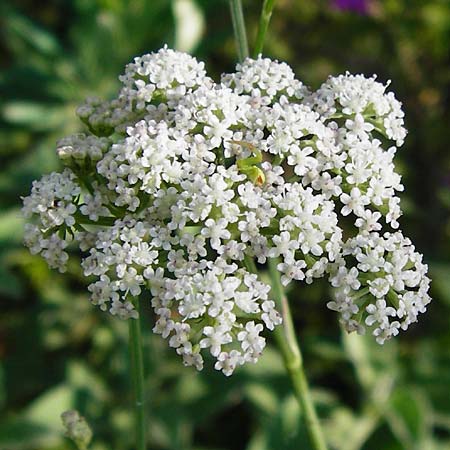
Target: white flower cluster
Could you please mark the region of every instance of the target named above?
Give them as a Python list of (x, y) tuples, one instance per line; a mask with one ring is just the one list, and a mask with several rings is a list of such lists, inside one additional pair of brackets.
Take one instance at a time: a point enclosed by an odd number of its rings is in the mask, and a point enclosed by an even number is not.
[[(35, 182), (30, 196), (24, 199), (24, 215), (31, 220), (26, 228), (25, 241), (33, 253), (41, 253), (51, 266), (63, 271), (68, 259), (68, 247), (77, 244), (83, 255), (82, 268), (90, 281), (91, 302), (123, 319), (138, 317), (135, 304), (142, 291), (150, 291), (156, 320), (154, 329), (181, 355), (185, 364), (201, 369), (206, 350), (216, 359), (215, 368), (229, 376), (238, 365), (256, 361), (265, 347), (264, 329), (272, 330), (282, 322), (268, 287), (255, 270), (255, 263), (262, 265), (270, 258), (276, 259), (283, 284), (329, 276), (337, 297), (327, 306), (340, 312), (347, 329), (359, 329), (377, 324), (374, 332), (379, 343), (409, 325), (428, 303), (426, 269), (411, 244), (398, 233), (379, 236), (381, 216), (390, 227), (398, 227), (399, 205), (395, 192), (403, 189), (392, 162), (396, 147), (383, 149), (381, 135), (400, 144), (405, 134), (400, 105), (374, 78), (347, 75), (329, 79), (315, 94), (302, 85), (287, 64), (262, 58), (246, 60), (217, 84), (205, 75), (204, 65), (188, 55), (165, 48), (136, 59), (126, 67), (118, 97), (109, 102), (90, 99), (77, 111), (90, 132), (67, 137), (59, 142), (57, 152), (66, 169)], [(354, 226), (344, 231), (356, 236), (343, 243), (343, 216), (351, 216)]]
[(83, 168), (85, 167), (87, 162), (96, 162), (102, 158), (104, 153), (109, 149), (109, 142), (107, 138), (100, 138), (96, 136), (81, 133), (62, 138), (57, 144), (57, 154), (59, 158), (67, 164), (71, 163), (75, 165), (79, 165)]
[(34, 181), (30, 196), (23, 199), (23, 214), (28, 220), (35, 216), (39, 224), (27, 223), (25, 229), (25, 243), (33, 254), (41, 253), (46, 260), (50, 267), (59, 269), (63, 273), (69, 257), (65, 250), (68, 244), (66, 236), (69, 232), (73, 235), (72, 227), (76, 226), (76, 217), (78, 200), (81, 193), (81, 188), (76, 182), (76, 178), (72, 171), (66, 169), (61, 173), (52, 173), (43, 177), (40, 181)]
[(345, 216), (353, 213), (357, 218), (355, 225), (363, 231), (374, 231), (382, 229), (378, 221), (383, 215), (387, 224), (394, 228), (399, 228), (397, 219), (401, 216), (400, 201), (394, 192), (403, 190), (400, 175), (396, 173), (393, 161), (396, 150), (395, 146), (384, 149), (380, 137), (395, 141), (397, 146), (401, 146), (406, 135), (406, 131), (403, 125), (403, 113), (400, 102), (396, 100), (392, 92), (385, 94), (385, 86), (375, 81), (375, 76), (368, 79), (361, 75), (346, 74), (331, 78), (309, 97), (308, 103), (324, 118), (324, 122), (335, 130), (336, 142), (340, 149), (341, 165), (332, 170), (336, 173), (342, 189), (340, 200), (343, 206), (341, 213)]
[(327, 304), (329, 308), (339, 312), (343, 323), (347, 329), (354, 329), (361, 333), (364, 329), (360, 318), (365, 315), (365, 324), (370, 327), (375, 326), (373, 333), (380, 344), (389, 338), (398, 334), (400, 328), (406, 330), (410, 324), (417, 321), (418, 314), (425, 312), (426, 306), (431, 300), (428, 294), (430, 279), (426, 276), (427, 267), (422, 261), (422, 255), (416, 252), (410, 240), (404, 237), (401, 232), (380, 234), (376, 232), (364, 232), (344, 243), (343, 258), (345, 262), (331, 277), (331, 284), (337, 288), (335, 300)]

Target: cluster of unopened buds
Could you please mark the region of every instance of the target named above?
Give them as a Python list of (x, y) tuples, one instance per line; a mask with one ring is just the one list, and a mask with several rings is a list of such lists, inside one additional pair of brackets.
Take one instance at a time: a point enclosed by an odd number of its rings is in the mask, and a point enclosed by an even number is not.
[(77, 110), (88, 131), (61, 139), (56, 151), (65, 167), (62, 172), (49, 174), (33, 184), (31, 194), (23, 200), (26, 219), (25, 241), (32, 253), (40, 253), (51, 267), (64, 271), (69, 257), (80, 258), (93, 303), (122, 319), (137, 318), (136, 301), (143, 291), (149, 291), (156, 320), (154, 328), (182, 356), (184, 363), (202, 369), (206, 351), (215, 358), (215, 368), (229, 376), (238, 365), (257, 361), (266, 344), (262, 331), (281, 325), (282, 319), (271, 296), (271, 288), (253, 268), (275, 258), (283, 286), (297, 280), (312, 284), (315, 278), (327, 277), (333, 287), (334, 297), (326, 306), (338, 312), (345, 329), (362, 333), (369, 327), (380, 344), (416, 320), (429, 302), (427, 268), (411, 243), (398, 229), (401, 212), (397, 192), (404, 190), (393, 163), (396, 147), (401, 146), (406, 135), (401, 104), (374, 78), (347, 74), (330, 78), (314, 93), (298, 81), (289, 65), (265, 58), (247, 59), (217, 83), (207, 76), (203, 64), (187, 54), (165, 49), (137, 58), (125, 68), (118, 97), (109, 102), (91, 98)]

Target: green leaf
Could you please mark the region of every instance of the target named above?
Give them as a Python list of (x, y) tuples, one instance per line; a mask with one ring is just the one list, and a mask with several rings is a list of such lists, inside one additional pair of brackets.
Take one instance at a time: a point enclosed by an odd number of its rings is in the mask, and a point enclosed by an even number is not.
[(449, 278), (450, 270), (450, 264), (440, 263), (435, 262), (430, 264), (430, 275), (433, 281), (433, 287), (434, 291), (438, 293), (439, 298), (443, 300), (448, 304), (450, 304), (450, 276)]
[(264, 427), (267, 437), (268, 449), (297, 450), (309, 447), (309, 442), (303, 420), (302, 419), (297, 399), (293, 396), (289, 396), (280, 402), (277, 413), (273, 416), (271, 421)]
[(17, 232), (22, 229), (24, 224), (24, 219), (19, 208), (13, 208), (0, 214), (0, 245), (5, 242), (12, 243), (17, 243), (21, 242), (22, 237), (22, 233)]
[(10, 33), (21, 39), (39, 52), (49, 56), (53, 56), (61, 52), (61, 48), (56, 38), (52, 34), (40, 27), (24, 16), (11, 11), (6, 14), (9, 34)]
[(404, 421), (407, 426), (408, 430), (415, 439), (419, 438), (423, 434), (424, 414), (416, 396), (409, 390), (405, 388), (397, 388), (395, 391), (391, 399), (391, 403), (395, 411)]
[(60, 413), (73, 407), (73, 394), (69, 387), (65, 385), (61, 385), (51, 389), (40, 396), (19, 416), (7, 419), (0, 427), (0, 448), (10, 450), (22, 450), (62, 444), (62, 427), (60, 417)]
[(254, 406), (258, 408), (263, 412), (269, 416), (275, 414), (277, 410), (279, 400), (270, 385), (263, 383), (258, 383), (248, 383), (244, 388), (244, 392), (246, 396)]
[(428, 427), (429, 408), (420, 395), (418, 391), (411, 387), (403, 386), (399, 386), (394, 392), (390, 400), (390, 404), (392, 409), (388, 411), (387, 419), (393, 432), (395, 433), (396, 437), (403, 441), (402, 443), (418, 450), (422, 448), (420, 444), (426, 436), (430, 434)]
[(64, 108), (59, 105), (51, 105), (22, 101), (13, 101), (4, 105), (1, 111), (3, 118), (8, 122), (15, 125), (25, 126), (40, 131), (53, 129), (62, 126), (66, 120), (66, 116)]

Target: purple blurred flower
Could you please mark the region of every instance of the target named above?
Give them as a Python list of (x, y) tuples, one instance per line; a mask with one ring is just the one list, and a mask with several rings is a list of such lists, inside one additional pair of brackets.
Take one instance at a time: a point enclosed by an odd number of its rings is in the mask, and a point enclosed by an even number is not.
[(365, 15), (369, 13), (369, 6), (370, 0), (331, 0), (334, 7), (340, 10), (354, 11)]

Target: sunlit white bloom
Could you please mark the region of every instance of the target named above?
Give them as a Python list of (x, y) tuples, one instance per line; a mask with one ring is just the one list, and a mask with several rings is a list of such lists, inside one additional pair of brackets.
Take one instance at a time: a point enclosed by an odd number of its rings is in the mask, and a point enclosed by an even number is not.
[(393, 162), (396, 150), (406, 136), (400, 102), (374, 78), (347, 74), (330, 78), (315, 92), (309, 92), (287, 64), (266, 58), (246, 59), (216, 84), (207, 75), (203, 63), (189, 55), (166, 48), (137, 58), (126, 66), (117, 98), (108, 101), (90, 97), (76, 112), (90, 131), (65, 138), (57, 143), (57, 154), (65, 168), (34, 182), (29, 196), (23, 199), (23, 213), (27, 220), (24, 239), (32, 254), (41, 254), (51, 267), (66, 271), (70, 253), (81, 253), (81, 268), (88, 281), (92, 304), (122, 319), (136, 319), (138, 295), (149, 292), (155, 317), (154, 332), (162, 336), (186, 364), (201, 370), (207, 358), (214, 358), (214, 367), (228, 376), (240, 365), (257, 362), (267, 343), (263, 333), (283, 323), (270, 287), (255, 269), (255, 264), (264, 265), (273, 258), (284, 287), (295, 281), (309, 283), (328, 275), (336, 297), (327, 306), (338, 312), (347, 330), (362, 333), (369, 327), (380, 344), (414, 322), (429, 302), (426, 267), (410, 242), (399, 233), (382, 233), (383, 227), (398, 228), (401, 209), (397, 192), (404, 190)]
[[(383, 344), (385, 340), (398, 334), (400, 328), (406, 330), (410, 324), (416, 321), (419, 313), (423, 313), (431, 300), (428, 294), (429, 282), (426, 265), (422, 263), (422, 256), (417, 252), (409, 239), (404, 237), (400, 232), (379, 234), (375, 232), (363, 232), (355, 238), (348, 239), (343, 248), (343, 258), (335, 264), (330, 277), (331, 284), (336, 288), (334, 301), (328, 303), (329, 308), (340, 313), (342, 322), (349, 331), (355, 329), (354, 321), (359, 323), (358, 330), (362, 331), (365, 325), (373, 328), (373, 333), (378, 343)], [(356, 257), (356, 267), (347, 266)], [(363, 309), (363, 315), (357, 315)]]

